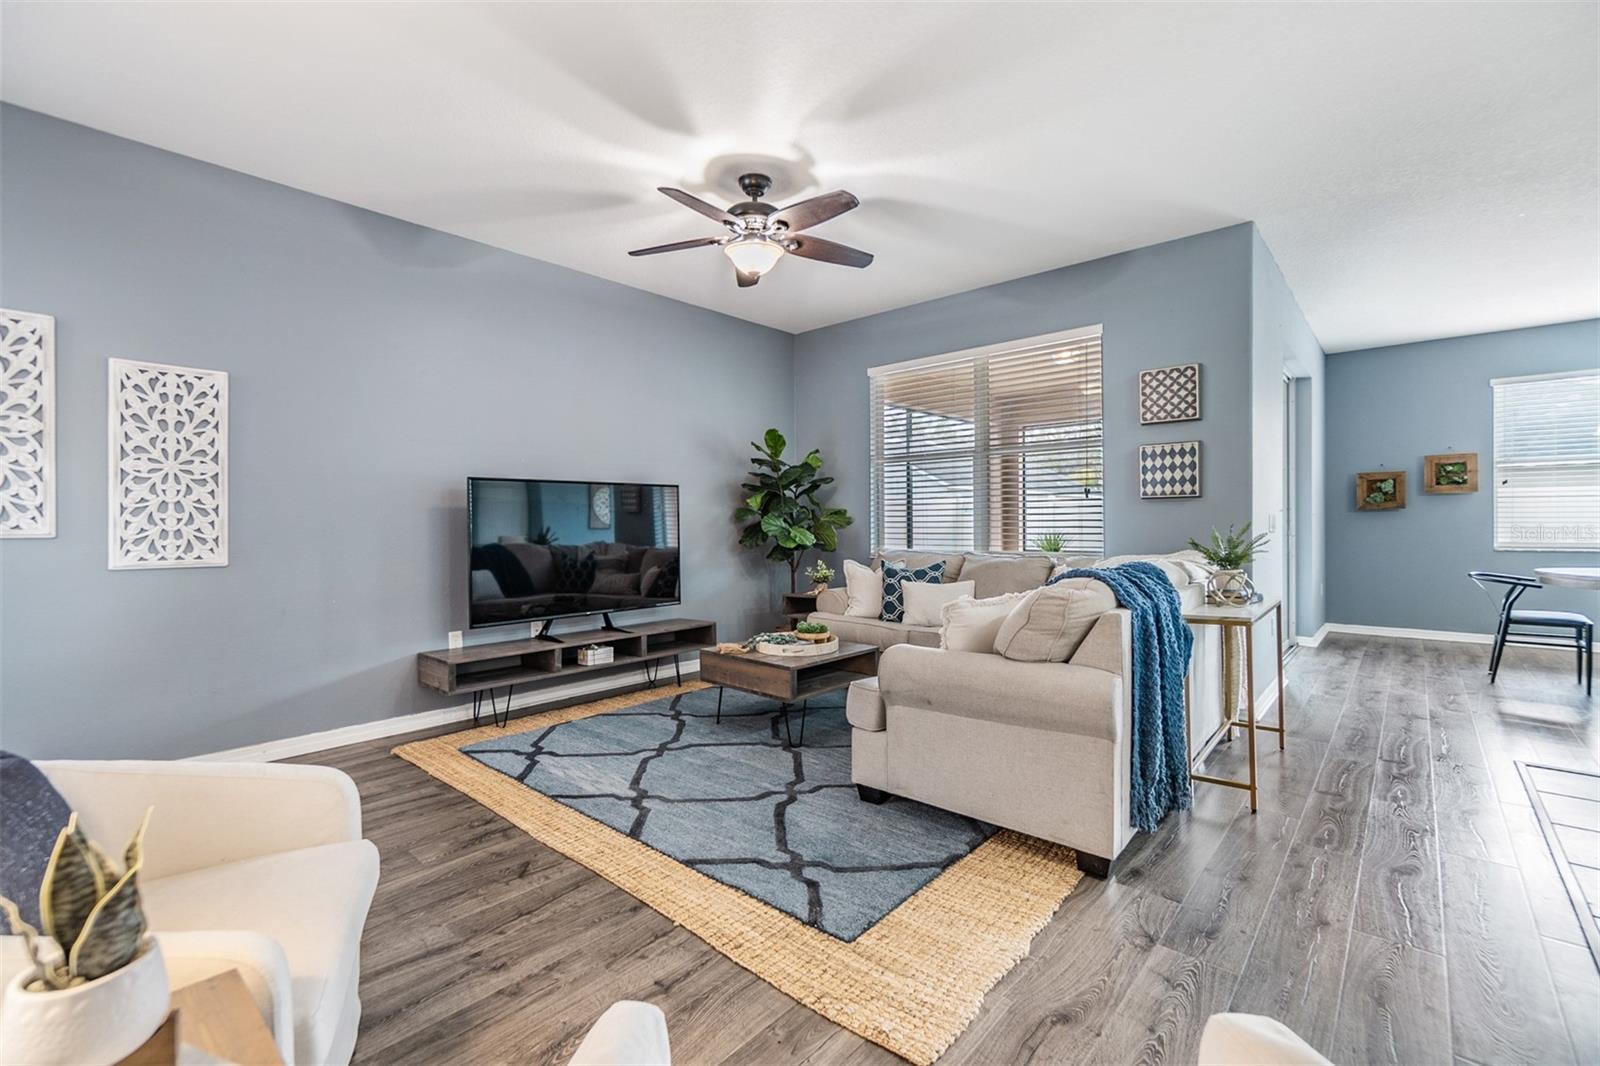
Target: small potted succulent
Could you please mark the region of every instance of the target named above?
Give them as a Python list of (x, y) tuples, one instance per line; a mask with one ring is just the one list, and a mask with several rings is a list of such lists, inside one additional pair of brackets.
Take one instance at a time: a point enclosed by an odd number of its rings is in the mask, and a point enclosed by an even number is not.
[(826, 591), (836, 572), (819, 556), (804, 574), (812, 583), (811, 592), (818, 593)]
[(148, 935), (137, 883), (142, 864), (142, 843), (149, 811), (124, 852), (124, 868), (119, 871), (105, 853), (83, 835), (74, 813), (58, 837), (43, 878), (39, 898), (42, 934), (26, 922), (14, 902), (0, 898), (14, 935), (22, 936), (34, 968), (19, 973), (9, 984), (0, 1011), (0, 1040), (8, 1063), (39, 1065), (118, 1062), (138, 1049), (156, 1032), (168, 1014), (170, 999), (167, 975), (159, 943)]
[(1208, 601), (1215, 604), (1239, 606), (1249, 603), (1255, 594), (1253, 585), (1244, 569), (1262, 550), (1262, 546), (1269, 538), (1269, 533), (1250, 537), (1250, 522), (1236, 532), (1232, 525), (1225, 535), (1213, 528), (1209, 543), (1203, 543), (1191, 538), (1188, 543), (1196, 551), (1215, 569), (1207, 582), (1206, 591)]
[(806, 620), (797, 622), (794, 628), (794, 634), (802, 640), (814, 643), (823, 643), (831, 639), (832, 635), (827, 625), (819, 622)]
[(1035, 550), (1044, 553), (1055, 563), (1060, 563), (1066, 546), (1066, 540), (1064, 535), (1060, 533), (1046, 533), (1036, 537), (1034, 543)]

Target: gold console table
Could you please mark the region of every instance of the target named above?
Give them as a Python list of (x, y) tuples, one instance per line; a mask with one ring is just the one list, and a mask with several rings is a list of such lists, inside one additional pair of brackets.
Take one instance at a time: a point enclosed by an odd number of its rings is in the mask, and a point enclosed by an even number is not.
[[(1185, 719), (1192, 780), (1240, 789), (1248, 792), (1251, 812), (1256, 812), (1258, 795), (1256, 748), (1256, 730), (1276, 732), (1280, 751), (1286, 747), (1282, 609), (1281, 600), (1271, 599), (1238, 607), (1206, 605), (1184, 611), (1183, 618), (1193, 627), (1208, 625), (1222, 628), (1224, 723), (1203, 746), (1198, 757), (1194, 754), (1192, 738), (1192, 682), (1185, 679)], [(1254, 633), (1256, 624), (1269, 614), (1273, 614), (1276, 648), (1278, 725), (1258, 724), (1255, 713), (1256, 693), (1254, 682)], [(1244, 728), (1247, 738), (1248, 778), (1244, 781), (1194, 773), (1194, 765), (1212, 750), (1216, 737), (1235, 728)], [(1228, 661), (1229, 632), (1243, 630), (1246, 686), (1245, 719), (1236, 720), (1231, 709), (1233, 680)]]

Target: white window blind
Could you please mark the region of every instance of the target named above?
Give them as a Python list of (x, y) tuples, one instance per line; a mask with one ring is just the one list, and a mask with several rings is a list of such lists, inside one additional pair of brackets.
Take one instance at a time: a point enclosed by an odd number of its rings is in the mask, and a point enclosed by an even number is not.
[(1037, 549), (1040, 537), (1058, 533), (1070, 554), (1100, 555), (1104, 544), (1102, 381), (1101, 330), (1097, 327), (870, 370), (872, 507), (872, 540), (878, 550), (970, 550), (1011, 552)]
[(652, 501), (652, 525), (655, 545), (677, 548), (679, 533), (679, 503), (678, 488), (674, 486), (659, 486), (651, 490), (656, 497)]
[(1600, 370), (1492, 380), (1494, 420), (1494, 545), (1497, 550), (1600, 550)]

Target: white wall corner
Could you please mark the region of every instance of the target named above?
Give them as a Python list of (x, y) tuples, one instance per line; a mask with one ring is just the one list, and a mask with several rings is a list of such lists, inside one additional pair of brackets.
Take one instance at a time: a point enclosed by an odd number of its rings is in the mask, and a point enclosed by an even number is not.
[(1300, 647), (1316, 648), (1322, 643), (1330, 630), (1329, 624), (1323, 623), (1312, 636), (1296, 636), (1296, 642)]

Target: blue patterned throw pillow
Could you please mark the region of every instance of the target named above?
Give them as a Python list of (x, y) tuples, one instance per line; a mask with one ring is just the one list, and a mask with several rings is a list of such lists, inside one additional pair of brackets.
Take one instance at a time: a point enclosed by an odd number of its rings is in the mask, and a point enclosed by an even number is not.
[(902, 563), (884, 562), (882, 567), (883, 573), (883, 597), (880, 618), (886, 621), (901, 623), (904, 618), (904, 600), (902, 586), (903, 582), (941, 583), (946, 564), (942, 559), (920, 567), (913, 568)]
[[(41, 884), (59, 834), (70, 818), (72, 809), (39, 769), (23, 757), (0, 750), (0, 792), (5, 798), (5, 832), (0, 837), (0, 894), (16, 902), (24, 920), (37, 929), (42, 929), (39, 900)], [(11, 932), (4, 919), (0, 917), (0, 934)]]

